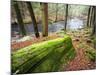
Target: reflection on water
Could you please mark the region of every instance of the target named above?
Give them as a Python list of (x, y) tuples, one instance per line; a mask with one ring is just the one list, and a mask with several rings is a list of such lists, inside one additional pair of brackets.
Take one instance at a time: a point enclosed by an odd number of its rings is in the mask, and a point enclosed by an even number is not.
[(83, 26), (83, 21), (77, 18), (73, 18), (75, 19), (71, 19), (68, 23), (69, 28), (72, 29), (76, 29), (84, 27)]

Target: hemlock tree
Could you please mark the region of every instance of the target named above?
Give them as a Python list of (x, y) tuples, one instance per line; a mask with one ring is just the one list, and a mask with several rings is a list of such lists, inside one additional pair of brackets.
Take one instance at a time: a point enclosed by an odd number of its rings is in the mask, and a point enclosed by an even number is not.
[(17, 19), (21, 32), (23, 36), (26, 35), (26, 32), (23, 21), (19, 7), (17, 2), (15, 0), (13, 3), (16, 14)]
[(32, 8), (31, 2), (26, 2), (27, 4), (28, 9), (32, 20), (32, 22), (34, 26), (33, 25), (34, 29), (35, 35), (38, 39), (39, 35), (38, 28), (35, 17), (34, 10)]
[(42, 35), (44, 36), (48, 36), (48, 4), (46, 3), (40, 3), (41, 7), (42, 20)]
[(67, 23), (68, 11), (68, 4), (66, 4), (66, 8), (64, 9), (66, 9), (65, 14), (65, 32), (66, 30)]

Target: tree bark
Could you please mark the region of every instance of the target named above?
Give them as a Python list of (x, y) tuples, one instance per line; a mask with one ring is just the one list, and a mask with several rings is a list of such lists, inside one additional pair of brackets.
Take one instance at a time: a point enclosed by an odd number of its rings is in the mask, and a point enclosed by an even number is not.
[(21, 12), (23, 20), (24, 18), (25, 20), (26, 16), (27, 7), (25, 3), (26, 2), (20, 1), (19, 5)]
[(56, 17), (55, 22), (57, 22), (57, 21), (58, 17), (57, 19), (58, 15), (58, 4), (56, 4)]
[(65, 32), (66, 30), (67, 23), (68, 11), (68, 4), (66, 4), (66, 8), (65, 15)]
[(42, 26), (43, 30), (42, 28), (42, 33), (44, 37), (47, 36), (48, 36), (48, 4), (46, 3), (40, 3), (41, 5), (42, 10), (41, 8), (42, 14)]
[(89, 7), (88, 14), (87, 23), (87, 27), (89, 27), (90, 23), (90, 11), (91, 7)]
[(96, 34), (96, 7), (94, 5), (93, 7), (94, 12), (93, 17), (93, 26), (92, 35)]
[(93, 10), (92, 12), (92, 6), (90, 6), (88, 12), (87, 24), (87, 27), (91, 27), (92, 19)]
[(16, 14), (17, 19), (21, 32), (23, 36), (26, 35), (26, 31), (24, 25), (21, 14), (19, 7), (17, 2), (14, 2), (14, 6)]
[(93, 5), (91, 8), (91, 15), (90, 19), (91, 17), (90, 23), (90, 27), (94, 26), (93, 25), (93, 20), (94, 16), (93, 13), (94, 15)]
[(27, 4), (28, 9), (32, 20), (34, 29), (35, 35), (38, 39), (39, 36), (38, 27), (36, 21), (34, 11), (32, 8), (32, 6), (30, 2), (26, 2)]

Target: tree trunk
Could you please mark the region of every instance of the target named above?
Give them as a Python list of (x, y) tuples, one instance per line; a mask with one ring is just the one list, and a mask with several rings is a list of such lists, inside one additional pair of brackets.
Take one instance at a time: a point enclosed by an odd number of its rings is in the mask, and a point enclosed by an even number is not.
[(87, 27), (91, 27), (92, 20), (92, 16), (93, 12), (92, 9), (93, 11), (92, 6), (90, 6), (88, 12), (87, 24)]
[(32, 20), (34, 29), (35, 35), (38, 39), (39, 36), (38, 27), (36, 21), (34, 12), (32, 8), (32, 6), (30, 2), (26, 2), (28, 7), (29, 12)]
[(90, 19), (91, 17), (90, 22), (90, 27), (94, 26), (93, 25), (93, 21), (94, 15), (93, 17), (94, 11), (92, 6), (91, 9), (91, 15)]
[(57, 22), (58, 10), (58, 4), (56, 4), (56, 17), (55, 22)]
[(90, 22), (90, 11), (91, 7), (89, 7), (88, 14), (87, 23), (87, 27), (89, 27), (89, 22), (90, 24), (89, 20)]
[(26, 14), (27, 8), (25, 4), (26, 3), (22, 1), (18, 4), (21, 4), (19, 6), (21, 10), (22, 18), (25, 19), (26, 18)]
[(43, 33), (42, 31), (43, 36), (48, 36), (48, 4), (46, 3), (40, 3), (41, 5), (42, 10), (41, 8), (42, 14), (42, 24), (43, 30), (42, 28)]
[(65, 32), (66, 30), (67, 23), (68, 11), (68, 4), (66, 4), (66, 8), (65, 15)]
[(24, 25), (21, 14), (19, 7), (17, 2), (14, 2), (14, 6), (17, 18), (18, 23), (22, 34), (23, 36), (26, 35), (26, 31)]
[(96, 34), (96, 8), (97, 7), (93, 6), (93, 12), (94, 10), (93, 19), (93, 24), (92, 35)]

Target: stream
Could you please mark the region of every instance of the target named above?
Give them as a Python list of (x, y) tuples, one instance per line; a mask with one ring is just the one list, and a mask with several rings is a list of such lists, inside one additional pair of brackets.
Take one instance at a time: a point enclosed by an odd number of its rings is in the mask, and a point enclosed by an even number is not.
[[(78, 28), (83, 28), (84, 27), (84, 23), (86, 23), (84, 20), (80, 19), (75, 17), (75, 18), (68, 20), (66, 28), (68, 29), (75, 30), (80, 29)], [(65, 21), (58, 21), (60, 22), (56, 22), (52, 24), (49, 24), (48, 27), (48, 31), (49, 33), (54, 32), (60, 31), (60, 30), (64, 29), (65, 23)], [(20, 29), (18, 25), (12, 25), (11, 27), (12, 35), (12, 39), (14, 39), (18, 33), (19, 33)], [(33, 34), (34, 34), (34, 27), (32, 26), (34, 26), (31, 22), (30, 24), (26, 24), (25, 27), (25, 28), (27, 32), (27, 34), (30, 34), (28, 35)], [(38, 24), (38, 31), (41, 32), (42, 32), (42, 24)], [(17, 39), (18, 39), (18, 38), (17, 37)]]

